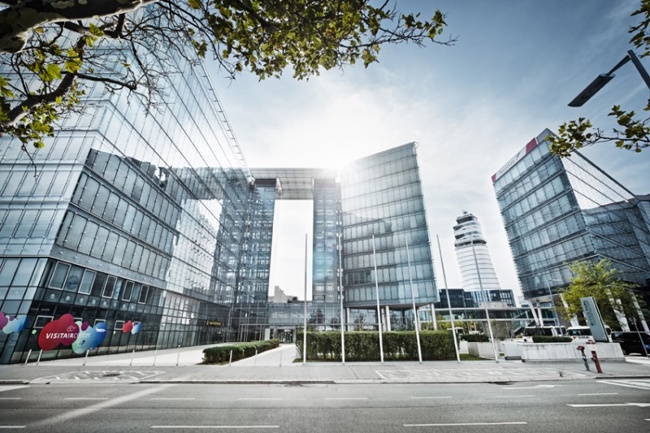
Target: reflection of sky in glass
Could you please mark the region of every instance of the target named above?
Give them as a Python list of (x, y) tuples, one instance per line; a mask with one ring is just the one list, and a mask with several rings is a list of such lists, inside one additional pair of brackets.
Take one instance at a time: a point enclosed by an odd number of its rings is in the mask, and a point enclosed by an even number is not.
[(611, 178), (579, 154), (576, 154), (570, 158), (566, 158), (562, 160), (564, 164), (572, 187), (581, 209), (585, 210), (608, 205), (615, 203), (627, 202), (633, 198), (633, 194), (624, 187)]

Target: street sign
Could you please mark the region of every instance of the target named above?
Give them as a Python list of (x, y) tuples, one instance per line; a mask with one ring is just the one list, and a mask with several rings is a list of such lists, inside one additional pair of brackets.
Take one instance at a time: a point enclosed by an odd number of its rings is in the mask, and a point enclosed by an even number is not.
[(591, 331), (591, 334), (596, 342), (610, 342), (600, 313), (594, 297), (585, 297), (580, 299), (585, 319)]

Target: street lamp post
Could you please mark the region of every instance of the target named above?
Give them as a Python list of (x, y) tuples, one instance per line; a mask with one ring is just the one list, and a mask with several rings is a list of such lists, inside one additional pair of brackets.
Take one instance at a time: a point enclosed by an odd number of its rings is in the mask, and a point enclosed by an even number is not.
[(647, 86), (650, 90), (650, 76), (643, 66), (633, 50), (628, 50), (626, 56), (606, 74), (600, 74), (577, 96), (567, 105), (571, 107), (581, 107), (585, 103), (606, 85), (610, 81), (615, 77), (614, 72), (631, 60)]

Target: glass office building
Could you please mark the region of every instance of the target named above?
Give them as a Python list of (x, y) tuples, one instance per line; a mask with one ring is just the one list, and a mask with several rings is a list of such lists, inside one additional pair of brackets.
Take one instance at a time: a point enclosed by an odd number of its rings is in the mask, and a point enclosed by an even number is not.
[[(99, 354), (259, 339), (269, 336), (271, 322), (268, 300), (275, 202), (279, 199), (314, 199), (313, 276), (310, 324), (340, 326), (340, 300), (344, 296), (347, 323), (375, 324), (376, 288), (383, 313), (408, 310), (412, 304), (411, 290), (418, 306), (438, 301), (414, 142), (358, 160), (345, 172), (317, 169), (249, 169), (203, 66), (171, 53), (172, 65), (166, 64), (165, 105), (148, 112), (145, 102), (125, 92), (107, 92), (99, 82), (89, 84), (84, 111), (70, 115), (43, 148), (26, 153), (19, 142), (3, 136), (0, 142), (0, 363), (24, 362), (30, 350), (44, 359)], [(101, 333), (102, 341), (94, 347), (80, 336)], [(61, 336), (75, 335), (74, 343)], [(295, 326), (295, 315), (286, 319)]]
[(416, 304), (427, 304), (439, 301), (438, 292), (435, 285), (429, 236), (416, 152), (416, 143), (410, 143), (363, 159), (349, 165), (341, 173), (342, 218), (343, 232), (343, 275), (346, 305), (357, 307), (371, 307), (376, 304), (378, 290), (381, 303), (388, 307), (409, 304), (414, 297)]
[[(172, 54), (175, 71), (167, 75), (165, 109), (148, 112), (144, 102), (124, 92), (109, 93), (98, 83), (89, 84), (84, 112), (66, 117), (55, 137), (47, 139), (45, 148), (26, 152), (18, 141), (3, 137), (0, 149), (0, 316), (6, 324), (25, 319), (24, 328), (17, 333), (14, 326), (4, 326), (0, 338), (0, 363), (17, 362), (31, 349), (38, 351), (37, 338), (45, 326), (67, 314), (87, 326), (106, 329), (106, 337), (94, 353), (174, 347), (221, 341), (234, 302), (239, 280), (248, 276), (238, 269), (243, 255), (246, 216), (253, 197), (250, 193), (250, 174), (203, 67)], [(72, 348), (63, 344), (42, 353), (42, 359), (72, 356)], [(138, 325), (134, 334), (132, 324)]]
[(578, 152), (568, 158), (561, 158), (550, 153), (547, 138), (552, 132), (546, 130), (532, 140), (492, 177), (494, 187), (525, 299), (548, 297), (550, 293), (568, 285), (572, 277), (568, 264), (576, 261), (609, 259), (620, 272), (624, 280), (644, 286), (650, 285), (650, 214), (648, 210), (648, 196), (636, 196)]

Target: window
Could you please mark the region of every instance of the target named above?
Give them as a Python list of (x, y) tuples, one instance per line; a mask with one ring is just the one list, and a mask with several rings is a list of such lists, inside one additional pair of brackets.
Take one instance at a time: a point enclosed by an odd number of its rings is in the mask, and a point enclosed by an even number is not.
[(122, 300), (126, 301), (130, 301), (133, 289), (133, 285), (134, 285), (133, 281), (127, 281), (122, 294)]
[(94, 242), (98, 228), (97, 224), (89, 220), (85, 228), (83, 235), (79, 243), (78, 251), (85, 254), (90, 254), (93, 242)]
[(113, 296), (114, 286), (115, 288), (116, 277), (110, 276), (109, 276), (106, 282), (102, 295), (102, 297), (110, 298)]
[(140, 292), (140, 297), (139, 295), (138, 303), (142, 304), (146, 303), (148, 295), (149, 290), (149, 286), (142, 286), (142, 288)]
[(48, 316), (40, 315), (36, 317), (34, 324), (34, 328), (38, 329), (42, 328), (48, 323), (52, 321), (54, 317), (52, 316)]
[(73, 292), (77, 291), (81, 282), (84, 270), (81, 267), (73, 266), (69, 272), (67, 279), (65, 283), (64, 290)]
[(89, 294), (91, 290), (92, 284), (96, 274), (94, 271), (86, 270), (85, 271), (81, 283), (79, 286), (79, 293), (84, 294)]
[(114, 330), (123, 330), (123, 327), (125, 322), (122, 320), (116, 320), (114, 328)]
[(53, 288), (62, 289), (67, 275), (68, 270), (70, 269), (70, 265), (58, 262), (60, 263), (57, 263), (54, 271), (50, 280), (49, 287)]

